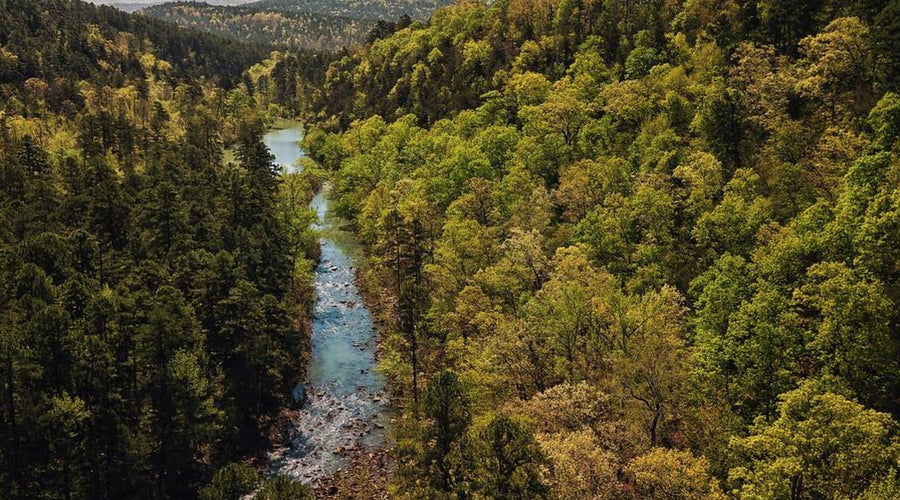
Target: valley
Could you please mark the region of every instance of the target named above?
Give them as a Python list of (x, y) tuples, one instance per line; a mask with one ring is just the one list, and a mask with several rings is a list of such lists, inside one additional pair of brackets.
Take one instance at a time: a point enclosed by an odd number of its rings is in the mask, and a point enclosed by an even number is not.
[(440, 0), (265, 0), (235, 6), (173, 1), (131, 13), (74, 0), (0, 0), (0, 500), (167, 499), (635, 500), (892, 499), (900, 497), (900, 31), (900, 2), (893, 0), (513, 0), (444, 2)]

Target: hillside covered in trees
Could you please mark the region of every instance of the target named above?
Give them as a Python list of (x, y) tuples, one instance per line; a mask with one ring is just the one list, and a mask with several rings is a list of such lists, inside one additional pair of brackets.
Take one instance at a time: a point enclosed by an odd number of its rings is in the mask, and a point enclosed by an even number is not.
[(364, 281), (384, 323), (382, 369), (390, 377), (399, 411), (393, 496), (404, 498), (890, 499), (900, 496), (898, 422), (900, 403), (900, 97), (895, 91), (900, 69), (900, 3), (895, 1), (679, 0), (502, 0), (460, 3), (343, 57), (328, 69), (323, 87), (314, 93), (306, 148), (330, 175), (339, 212), (353, 223), (370, 256)]
[(246, 42), (292, 48), (303, 48), (324, 51), (336, 51), (342, 47), (361, 43), (374, 25), (373, 21), (324, 14), (292, 11), (280, 11), (241, 6), (218, 6), (193, 2), (179, 2), (147, 7), (140, 13), (187, 27), (199, 29)]
[(323, 52), (337, 52), (344, 47), (358, 45), (389, 34), (410, 24), (413, 19), (426, 19), (433, 10), (448, 3), (444, 0), (386, 1), (324, 1), (265, 0), (237, 6), (212, 5), (201, 2), (170, 2), (144, 8), (140, 13), (184, 26), (203, 30), (244, 42), (294, 49), (308, 49)]
[(414, 20), (427, 20), (436, 9), (451, 4), (449, 0), (302, 0), (260, 0), (247, 4), (247, 6), (265, 10), (283, 12), (303, 12), (343, 16), (358, 19), (366, 19), (372, 21), (382, 20), (386, 21), (398, 19), (404, 16), (408, 16)]
[[(47, 78), (51, 76), (68, 79), (73, 84), (83, 78), (98, 83), (106, 83), (106, 79), (140, 71), (140, 66), (133, 56), (141, 51), (151, 51), (186, 76), (213, 78), (226, 85), (236, 82), (247, 66), (259, 60), (268, 52), (260, 46), (245, 45), (202, 32), (184, 30), (154, 19), (126, 14), (115, 8), (76, 1), (54, 0), (3, 0), (0, 4), (0, 45), (0, 84), (18, 83), (30, 77)], [(108, 82), (117, 86), (121, 80)], [(107, 41), (106, 47), (100, 41)]]
[[(69, 0), (1, 0), (0, 5), (0, 441), (0, 499), (229, 498), (257, 491), (262, 499), (294, 499), (309, 496), (308, 489), (283, 476), (264, 480), (252, 462), (271, 441), (271, 429), (301, 374), (308, 341), (309, 276), (318, 251), (308, 223), (315, 217), (306, 209), (315, 184), (304, 176), (282, 175), (260, 139), (268, 116), (296, 106), (299, 82), (295, 58), (235, 42), (113, 9)], [(236, 160), (222, 161), (227, 143)]]
[[(310, 346), (311, 277), (320, 252), (308, 201), (327, 180), (333, 208), (356, 233), (367, 255), (359, 284), (381, 327), (379, 365), (391, 388), (392, 497), (406, 499), (828, 499), (885, 500), (900, 498), (900, 2), (894, 0), (464, 0), (425, 16), (436, 4), (425, 2), (305, 2), (266, 0), (245, 10), (181, 4), (183, 20), (226, 37), (75, 0), (0, 0), (0, 498), (305, 499), (312, 490), (285, 476), (265, 477), (262, 452), (285, 438), (278, 431)], [(306, 172), (288, 175), (275, 165), (260, 136), (273, 118), (306, 117)], [(340, 50), (321, 41), (372, 22), (360, 45)], [(381, 495), (365, 477), (353, 494)], [(263, 21), (231, 23), (239, 11)], [(319, 43), (330, 55), (296, 49)]]

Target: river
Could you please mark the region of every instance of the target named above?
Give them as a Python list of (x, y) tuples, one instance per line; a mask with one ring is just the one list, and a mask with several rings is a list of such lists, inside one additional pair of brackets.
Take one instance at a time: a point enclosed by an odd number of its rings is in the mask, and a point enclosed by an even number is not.
[[(320, 235), (321, 257), (315, 272), (314, 284), (316, 297), (311, 335), (311, 355), (307, 373), (307, 381), (294, 391), (304, 400), (292, 427), (287, 445), (269, 452), (269, 469), (271, 473), (283, 473), (307, 483), (318, 482), (331, 476), (348, 464), (348, 457), (358, 451), (374, 448), (384, 443), (384, 423), (386, 411), (384, 396), (385, 382), (375, 370), (376, 332), (373, 318), (361, 297), (355, 282), (357, 269), (363, 257), (353, 235), (341, 228), (342, 224), (330, 211), (326, 185), (311, 201), (311, 208), (317, 212), (319, 221), (315, 226)], [(299, 124), (295, 123), (288, 127), (269, 131), (264, 138), (265, 143), (286, 172), (296, 171), (298, 160), (306, 156), (299, 144), (303, 133)]]

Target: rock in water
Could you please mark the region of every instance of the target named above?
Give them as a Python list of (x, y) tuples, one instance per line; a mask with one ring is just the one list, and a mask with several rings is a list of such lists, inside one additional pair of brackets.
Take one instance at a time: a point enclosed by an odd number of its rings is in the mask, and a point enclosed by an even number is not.
[(293, 397), (295, 404), (297, 408), (302, 408), (306, 402), (307, 398), (306, 387), (302, 384), (298, 384), (293, 391)]

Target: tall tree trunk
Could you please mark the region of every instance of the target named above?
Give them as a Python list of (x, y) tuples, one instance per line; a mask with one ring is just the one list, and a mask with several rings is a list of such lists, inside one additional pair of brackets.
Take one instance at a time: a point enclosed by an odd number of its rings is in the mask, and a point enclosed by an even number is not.
[(650, 428), (650, 441), (651, 447), (655, 447), (657, 444), (657, 440), (658, 426), (662, 416), (662, 407), (660, 404), (656, 404), (654, 413)]
[(413, 329), (411, 337), (411, 360), (413, 376), (412, 379), (414, 403), (414, 414), (418, 417), (419, 400), (418, 377), (418, 367), (417, 344), (417, 333), (415, 330), (415, 325), (413, 325)]
[(16, 480), (19, 467), (15, 440), (16, 432), (15, 393), (12, 350), (11, 347), (6, 356), (6, 388), (5, 395), (7, 410), (7, 414), (4, 420), (5, 447), (4, 454), (4, 458), (8, 473), (7, 480), (6, 491), (12, 491), (12, 485)]

